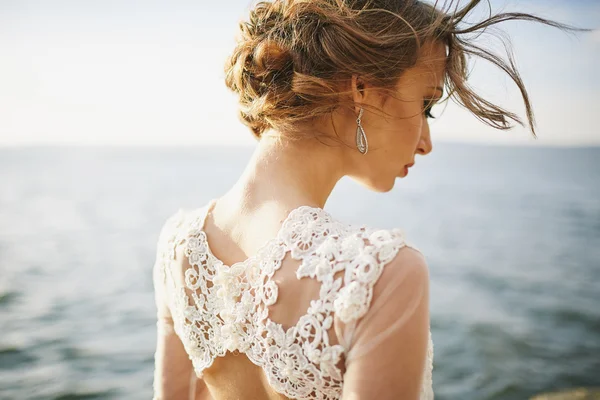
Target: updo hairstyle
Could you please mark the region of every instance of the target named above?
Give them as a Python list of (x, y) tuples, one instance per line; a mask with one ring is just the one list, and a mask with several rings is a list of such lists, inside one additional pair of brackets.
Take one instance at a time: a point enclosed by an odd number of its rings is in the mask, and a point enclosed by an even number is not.
[[(523, 99), (530, 131), (535, 137), (535, 123), (529, 96), (515, 65), (509, 40), (499, 31), (490, 32), (489, 28), (501, 22), (511, 20), (530, 20), (565, 29), (574, 29), (564, 25), (528, 14), (508, 12), (490, 16), (478, 22), (466, 21), (481, 0), (466, 1), (464, 6), (459, 8), (459, 2), (447, 1), (441, 6), (414, 0), (276, 0), (259, 2), (251, 10), (248, 20), (241, 22), (237, 45), (225, 64), (225, 80), (227, 87), (239, 95), (241, 119), (258, 139), (266, 130), (274, 129), (291, 137), (301, 137), (302, 127), (331, 113), (339, 107), (354, 108), (349, 83), (354, 73), (385, 94), (394, 96), (393, 90), (403, 72), (417, 63), (421, 47), (427, 40), (438, 40), (448, 48), (445, 81), (447, 96), (473, 113), (478, 119), (495, 128), (504, 130), (512, 127), (511, 121), (524, 125), (517, 115), (486, 100), (474, 92), (467, 82), (469, 74), (468, 59), (472, 57), (483, 58), (506, 72), (519, 89)], [(505, 51), (500, 55), (480, 46), (478, 38), (483, 34), (492, 35), (502, 43)]]

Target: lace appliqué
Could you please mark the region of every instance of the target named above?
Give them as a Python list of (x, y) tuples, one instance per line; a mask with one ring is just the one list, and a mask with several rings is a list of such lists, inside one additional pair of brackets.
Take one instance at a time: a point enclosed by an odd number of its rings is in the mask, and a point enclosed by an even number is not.
[[(211, 254), (203, 228), (206, 210), (186, 215), (180, 212), (168, 221), (165, 233), (161, 235), (164, 278), (171, 283), (167, 287), (176, 332), (181, 339), (198, 375), (212, 364), (215, 358), (236, 351), (244, 353), (254, 364), (263, 368), (270, 383), (277, 392), (296, 399), (339, 399), (342, 393), (343, 377), (339, 365), (345, 351), (344, 346), (330, 344), (329, 332), (333, 325), (335, 316), (345, 323), (359, 319), (367, 312), (372, 299), (373, 287), (386, 265), (406, 243), (400, 230), (376, 230), (339, 223), (322, 209), (303, 206), (292, 211), (284, 222), (277, 236), (260, 249), (257, 254), (244, 261), (228, 266)], [(297, 279), (310, 278), (318, 280), (321, 284), (319, 299), (312, 301), (305, 315), (293, 326), (286, 330), (281, 325), (270, 320), (268, 307), (277, 301), (279, 287), (272, 279), (288, 252), (293, 259), (301, 261), (296, 273)], [(179, 280), (167, 266), (175, 257), (177, 246), (181, 246), (189, 264)], [(431, 399), (431, 367), (425, 372), (422, 399)]]

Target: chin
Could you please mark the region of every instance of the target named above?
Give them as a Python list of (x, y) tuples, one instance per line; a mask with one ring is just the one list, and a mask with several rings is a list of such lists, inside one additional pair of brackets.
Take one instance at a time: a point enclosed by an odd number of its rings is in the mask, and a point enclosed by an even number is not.
[(367, 179), (369, 178), (357, 179), (355, 178), (361, 185), (371, 190), (379, 193), (383, 193), (391, 191), (394, 187), (396, 180), (396, 176), (392, 176), (388, 177), (381, 178), (375, 179)]

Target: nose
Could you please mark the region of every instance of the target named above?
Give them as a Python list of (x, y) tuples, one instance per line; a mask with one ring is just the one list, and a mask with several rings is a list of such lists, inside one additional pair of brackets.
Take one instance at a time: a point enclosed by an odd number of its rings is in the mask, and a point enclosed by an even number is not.
[(425, 123), (418, 145), (417, 149), (417, 153), (422, 155), (426, 155), (430, 153), (432, 150), (432, 143), (430, 133), (429, 124)]

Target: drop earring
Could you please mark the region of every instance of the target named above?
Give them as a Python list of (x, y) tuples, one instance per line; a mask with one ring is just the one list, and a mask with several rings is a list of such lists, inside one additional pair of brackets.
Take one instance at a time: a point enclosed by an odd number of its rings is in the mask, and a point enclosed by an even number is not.
[(363, 155), (367, 153), (368, 149), (368, 143), (366, 135), (364, 130), (361, 124), (361, 119), (363, 112), (363, 108), (361, 108), (358, 116), (356, 122), (357, 122), (356, 141), (356, 145), (359, 152)]

